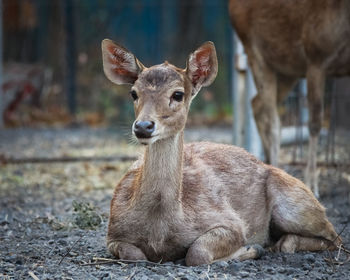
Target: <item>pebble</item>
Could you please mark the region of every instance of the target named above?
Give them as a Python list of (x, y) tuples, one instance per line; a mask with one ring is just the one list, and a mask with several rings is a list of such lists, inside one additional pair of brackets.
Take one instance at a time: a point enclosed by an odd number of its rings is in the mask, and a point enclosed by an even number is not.
[(65, 240), (63, 239), (59, 239), (61, 240), (58, 240), (58, 244), (63, 246), (67, 246), (68, 244), (69, 243)]
[(306, 254), (304, 257), (304, 259), (310, 263), (314, 263), (315, 261), (315, 256), (312, 254)]
[(244, 271), (240, 271), (239, 273), (239, 277), (240, 276), (244, 278), (249, 277), (250, 273), (249, 275), (249, 272)]
[(287, 272), (286, 268), (282, 267), (280, 268), (278, 268), (277, 272), (283, 274)]
[(219, 267), (225, 268), (230, 265), (225, 261), (220, 261), (216, 263), (215, 264)]

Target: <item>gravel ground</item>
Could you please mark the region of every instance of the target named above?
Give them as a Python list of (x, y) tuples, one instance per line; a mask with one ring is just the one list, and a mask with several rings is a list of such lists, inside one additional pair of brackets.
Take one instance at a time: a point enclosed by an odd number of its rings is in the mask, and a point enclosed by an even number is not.
[[(48, 163), (0, 164), (0, 279), (186, 279), (350, 279), (350, 261), (344, 264), (330, 263), (327, 259), (335, 260), (337, 252), (281, 254), (267, 252), (261, 259), (241, 262), (232, 261), (197, 267), (185, 267), (182, 262), (157, 265), (148, 263), (109, 263), (94, 265), (95, 260), (108, 262), (112, 257), (106, 250), (105, 239), (110, 199), (114, 187), (131, 162), (109, 161), (78, 161), (80, 162)], [(45, 157), (110, 156), (123, 155), (134, 156), (141, 152), (142, 148), (128, 144), (127, 138), (121, 130), (84, 130), (9, 130), (0, 132), (0, 163), (2, 158)], [(350, 169), (345, 167), (331, 168), (322, 167), (320, 171), (321, 201), (327, 208), (327, 214), (344, 240), (345, 246), (350, 247)], [(185, 134), (188, 140), (208, 140), (220, 142), (231, 142), (230, 129), (192, 129)], [(303, 167), (284, 164), (283, 169), (296, 176), (301, 177)], [(283, 154), (288, 155), (291, 148), (283, 148)], [(342, 252), (339, 257), (343, 262), (347, 256)], [(343, 146), (339, 151), (350, 150)], [(350, 143), (347, 138), (342, 143)]]

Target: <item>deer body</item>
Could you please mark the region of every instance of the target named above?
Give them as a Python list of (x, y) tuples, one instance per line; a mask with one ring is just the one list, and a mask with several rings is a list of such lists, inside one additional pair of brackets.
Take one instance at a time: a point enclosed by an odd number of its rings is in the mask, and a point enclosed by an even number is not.
[(186, 265), (206, 264), (222, 259), (237, 259), (241, 260), (258, 257), (262, 252), (259, 246), (246, 246), (256, 244), (264, 247), (277, 239), (276, 250), (291, 252), (298, 250), (321, 250), (330, 247), (334, 248), (333, 240), (339, 243), (333, 227), (326, 218), (324, 209), (305, 185), (301, 182), (277, 168), (264, 164), (239, 147), (202, 142), (183, 145), (183, 134), (190, 103), (202, 86), (209, 85), (214, 79), (218, 70), (214, 45), (208, 42), (190, 55), (187, 69), (180, 69), (168, 63), (146, 68), (127, 50), (108, 40), (104, 40), (102, 45), (105, 73), (110, 80), (119, 84), (126, 83), (133, 83), (131, 94), (134, 100), (136, 119), (133, 125), (133, 132), (141, 144), (146, 145), (144, 155), (132, 166), (116, 188), (112, 200), (107, 239), (108, 249), (117, 257), (123, 259), (161, 261), (172, 261), (186, 257)]
[(319, 195), (316, 169), (317, 145), (323, 113), (323, 95), (326, 77), (350, 75), (350, 0), (312, 0), (294, 1), (272, 0), (263, 1), (255, 0), (229, 0), (229, 10), (232, 23), (243, 44), (251, 66), (258, 93), (253, 102), (253, 109), (259, 132), (261, 136), (267, 161), (274, 165), (278, 164), (280, 137), (279, 133), (280, 125), (277, 106), (286, 96), (299, 77), (306, 77), (308, 89), (309, 125), (310, 134), (308, 160), (306, 172), (306, 183), (314, 190), (315, 196)]
[[(266, 198), (260, 195), (267, 192), (263, 190), (268, 171), (261, 163), (257, 162), (246, 152), (239, 148), (209, 143), (194, 143), (184, 146), (185, 150), (183, 157), (183, 173), (174, 168), (175, 174), (168, 169), (170, 174), (163, 174), (166, 178), (159, 179), (162, 175), (156, 174), (155, 170), (164, 171), (164, 163), (157, 157), (152, 168), (152, 175), (159, 178), (152, 178), (152, 183), (148, 185), (139, 180), (137, 190), (132, 190), (136, 186), (129, 183), (137, 181), (137, 177), (142, 178), (142, 173), (147, 172), (142, 158), (134, 165), (116, 190), (111, 212), (121, 214), (111, 217), (110, 230), (114, 238), (119, 233), (125, 232), (125, 236), (120, 236), (121, 240), (125, 239), (140, 248), (151, 261), (165, 261), (184, 258), (189, 247), (197, 238), (212, 229), (223, 227), (229, 230), (239, 229), (239, 239), (237, 244), (260, 244), (265, 245), (269, 242), (268, 229), (271, 209), (266, 204)], [(233, 167), (248, 161), (247, 157), (253, 160), (247, 164), (257, 181), (253, 183), (245, 175), (246, 170)], [(131, 196), (140, 196), (140, 201), (130, 197), (126, 205), (119, 203), (125, 200), (126, 193)], [(243, 194), (249, 195), (249, 203), (242, 203)], [(130, 221), (133, 221), (133, 233), (130, 234)], [(226, 153), (227, 159), (220, 158), (220, 153)], [(227, 168), (228, 172), (217, 172), (221, 168)], [(254, 212), (253, 222), (249, 224), (245, 221), (250, 221)], [(213, 161), (215, 157), (221, 162)], [(169, 143), (158, 143), (159, 146)], [(165, 176), (172, 174), (172, 177)], [(170, 157), (165, 157), (168, 161)]]

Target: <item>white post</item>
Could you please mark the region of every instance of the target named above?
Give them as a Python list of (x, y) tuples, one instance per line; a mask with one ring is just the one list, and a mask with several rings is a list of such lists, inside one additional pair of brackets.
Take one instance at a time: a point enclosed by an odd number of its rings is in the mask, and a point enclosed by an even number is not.
[(238, 146), (244, 147), (244, 138), (245, 130), (244, 132), (245, 116), (244, 110), (245, 106), (245, 98), (244, 100), (245, 92), (245, 85), (247, 65), (247, 58), (244, 52), (243, 46), (236, 34), (233, 34), (234, 46), (234, 56), (233, 81), (233, 102), (234, 120), (233, 133), (234, 131), (233, 140), (234, 144)]
[(256, 87), (253, 78), (250, 68), (248, 68), (246, 78), (246, 82), (245, 105), (245, 113), (246, 117), (245, 128), (245, 146), (246, 150), (253, 154), (258, 158), (262, 160), (264, 159), (264, 155), (262, 143), (256, 124), (251, 104), (252, 100), (257, 93)]
[(262, 144), (255, 122), (251, 105), (251, 100), (257, 93), (251, 72), (248, 65), (247, 55), (245, 54), (243, 46), (237, 35), (234, 34), (234, 58), (233, 81), (233, 106), (234, 114), (233, 141), (235, 145), (243, 147), (260, 159), (264, 158)]

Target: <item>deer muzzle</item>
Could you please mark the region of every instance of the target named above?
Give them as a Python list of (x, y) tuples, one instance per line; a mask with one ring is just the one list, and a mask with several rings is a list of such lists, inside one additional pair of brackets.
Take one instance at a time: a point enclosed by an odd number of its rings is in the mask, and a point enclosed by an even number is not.
[(134, 125), (133, 126), (133, 131), (136, 137), (139, 138), (143, 139), (152, 137), (152, 134), (155, 130), (155, 123), (152, 121), (135, 121)]

